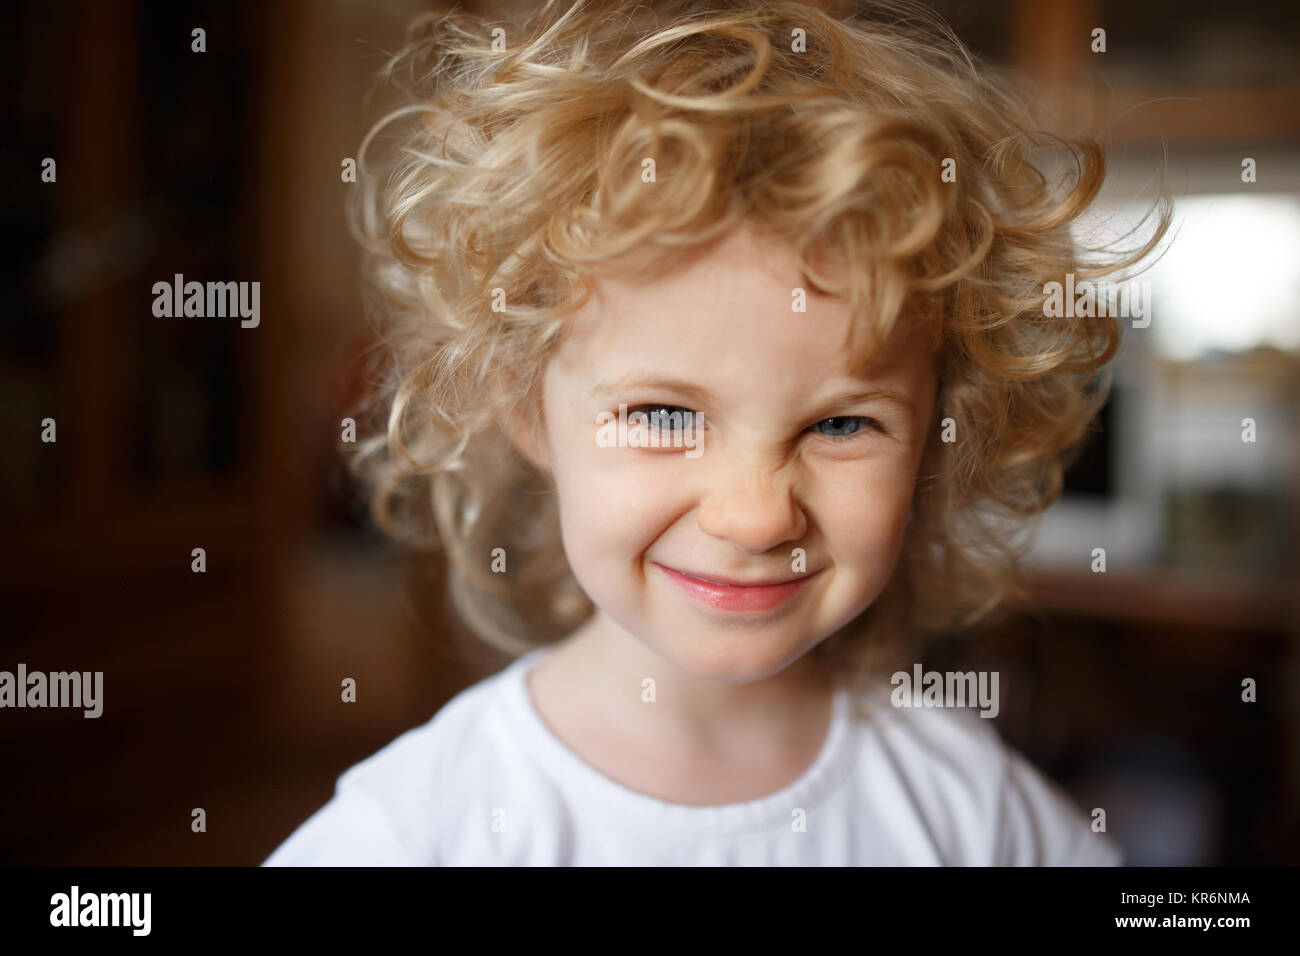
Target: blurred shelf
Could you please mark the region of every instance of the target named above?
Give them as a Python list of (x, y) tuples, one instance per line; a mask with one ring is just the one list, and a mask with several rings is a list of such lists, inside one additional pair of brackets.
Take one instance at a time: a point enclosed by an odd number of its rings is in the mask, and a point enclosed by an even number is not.
[(62, 520), (33, 534), (18, 537), (1, 563), (0, 594), (34, 603), (41, 593), (73, 590), (101, 581), (121, 581), (141, 575), (190, 572), (193, 548), (204, 547), (209, 572), (218, 572), (235, 560), (257, 564), (259, 553), (266, 544), (266, 533), (255, 508), (245, 503), (210, 501), (200, 505), (171, 509), (161, 508), (146, 514), (117, 514), (90, 521)]
[(1218, 144), (1241, 144), (1244, 156), (1253, 154), (1252, 150), (1264, 141), (1295, 141), (1300, 138), (1300, 86), (1255, 86), (1193, 91), (1183, 88), (1121, 88), (1114, 90), (1108, 110), (1113, 119), (1106, 129), (1114, 141), (1127, 144), (1172, 142)]
[(1283, 579), (1264, 580), (1224, 574), (1167, 568), (1120, 570), (1096, 573), (1046, 568), (1027, 569), (1025, 579), (1031, 593), (1029, 607), (1057, 613), (1201, 629), (1275, 629), (1300, 633), (1300, 604), (1297, 583)]

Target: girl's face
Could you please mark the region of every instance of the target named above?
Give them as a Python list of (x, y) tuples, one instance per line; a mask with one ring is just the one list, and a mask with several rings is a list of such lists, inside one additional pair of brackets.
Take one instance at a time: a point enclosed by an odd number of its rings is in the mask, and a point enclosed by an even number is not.
[[(802, 283), (792, 253), (741, 229), (678, 272), (650, 281), (604, 281), (549, 365), (544, 380), (545, 440), (530, 456), (554, 475), (565, 551), (576, 578), (608, 621), (689, 674), (730, 682), (759, 681), (784, 669), (867, 608), (889, 580), (901, 547), (936, 390), (930, 354), (896, 338), (866, 378), (850, 377), (842, 347), (851, 312), (845, 302), (808, 293), (806, 312), (792, 311), (792, 291)], [(611, 446), (621, 405), (649, 413), (662, 408), (660, 447)], [(683, 432), (700, 449), (673, 446), (674, 410), (703, 415)], [(719, 582), (787, 582), (779, 586), (729, 588), (691, 582), (687, 575)]]

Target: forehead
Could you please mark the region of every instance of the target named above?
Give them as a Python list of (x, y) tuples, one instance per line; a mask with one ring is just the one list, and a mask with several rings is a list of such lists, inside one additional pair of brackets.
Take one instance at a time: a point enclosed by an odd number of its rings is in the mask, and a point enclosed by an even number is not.
[(853, 323), (869, 322), (869, 317), (854, 315), (847, 301), (815, 292), (801, 272), (793, 249), (743, 228), (700, 251), (647, 273), (592, 279), (593, 297), (573, 318), (555, 363), (564, 374), (604, 378), (635, 369), (656, 368), (684, 378), (733, 384), (740, 389), (761, 383), (769, 391), (806, 389), (832, 376), (844, 381), (875, 381), (884, 376), (921, 377), (930, 364), (921, 337), (902, 322), (861, 376), (853, 375), (844, 343)]

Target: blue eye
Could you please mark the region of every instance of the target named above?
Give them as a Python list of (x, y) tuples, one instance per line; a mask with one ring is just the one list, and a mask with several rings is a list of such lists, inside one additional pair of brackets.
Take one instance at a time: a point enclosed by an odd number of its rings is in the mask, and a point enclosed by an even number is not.
[(816, 429), (826, 425), (830, 425), (831, 431), (820, 433), (833, 438), (844, 438), (853, 437), (864, 426), (872, 430), (883, 433), (885, 429), (874, 419), (861, 416), (830, 417), (818, 423), (812, 427)]
[(654, 404), (648, 404), (633, 407), (628, 409), (628, 414), (635, 412), (641, 412), (646, 415), (648, 427), (656, 430), (674, 432), (693, 427), (695, 415), (691, 410), (678, 406)]
[[(695, 413), (683, 407), (659, 404), (644, 404), (627, 409), (628, 413), (641, 412), (646, 416), (648, 427), (662, 431), (674, 432), (693, 427)], [(887, 433), (885, 429), (876, 419), (863, 416), (839, 416), (823, 420), (811, 427), (826, 437), (843, 439), (853, 437), (865, 428), (883, 434)], [(829, 430), (822, 431), (822, 426), (829, 426)]]

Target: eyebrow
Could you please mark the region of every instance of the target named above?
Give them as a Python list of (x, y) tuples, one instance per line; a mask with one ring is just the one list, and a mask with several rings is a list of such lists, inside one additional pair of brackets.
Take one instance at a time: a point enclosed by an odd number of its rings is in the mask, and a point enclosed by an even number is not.
[[(693, 401), (706, 405), (713, 400), (709, 391), (685, 380), (644, 371), (635, 370), (611, 381), (597, 384), (589, 394), (588, 399), (630, 390), (668, 390), (687, 396)], [(827, 406), (850, 404), (871, 401), (883, 401), (891, 403), (914, 415), (915, 407), (905, 394), (895, 390), (880, 388), (856, 388), (829, 396), (820, 405)]]

